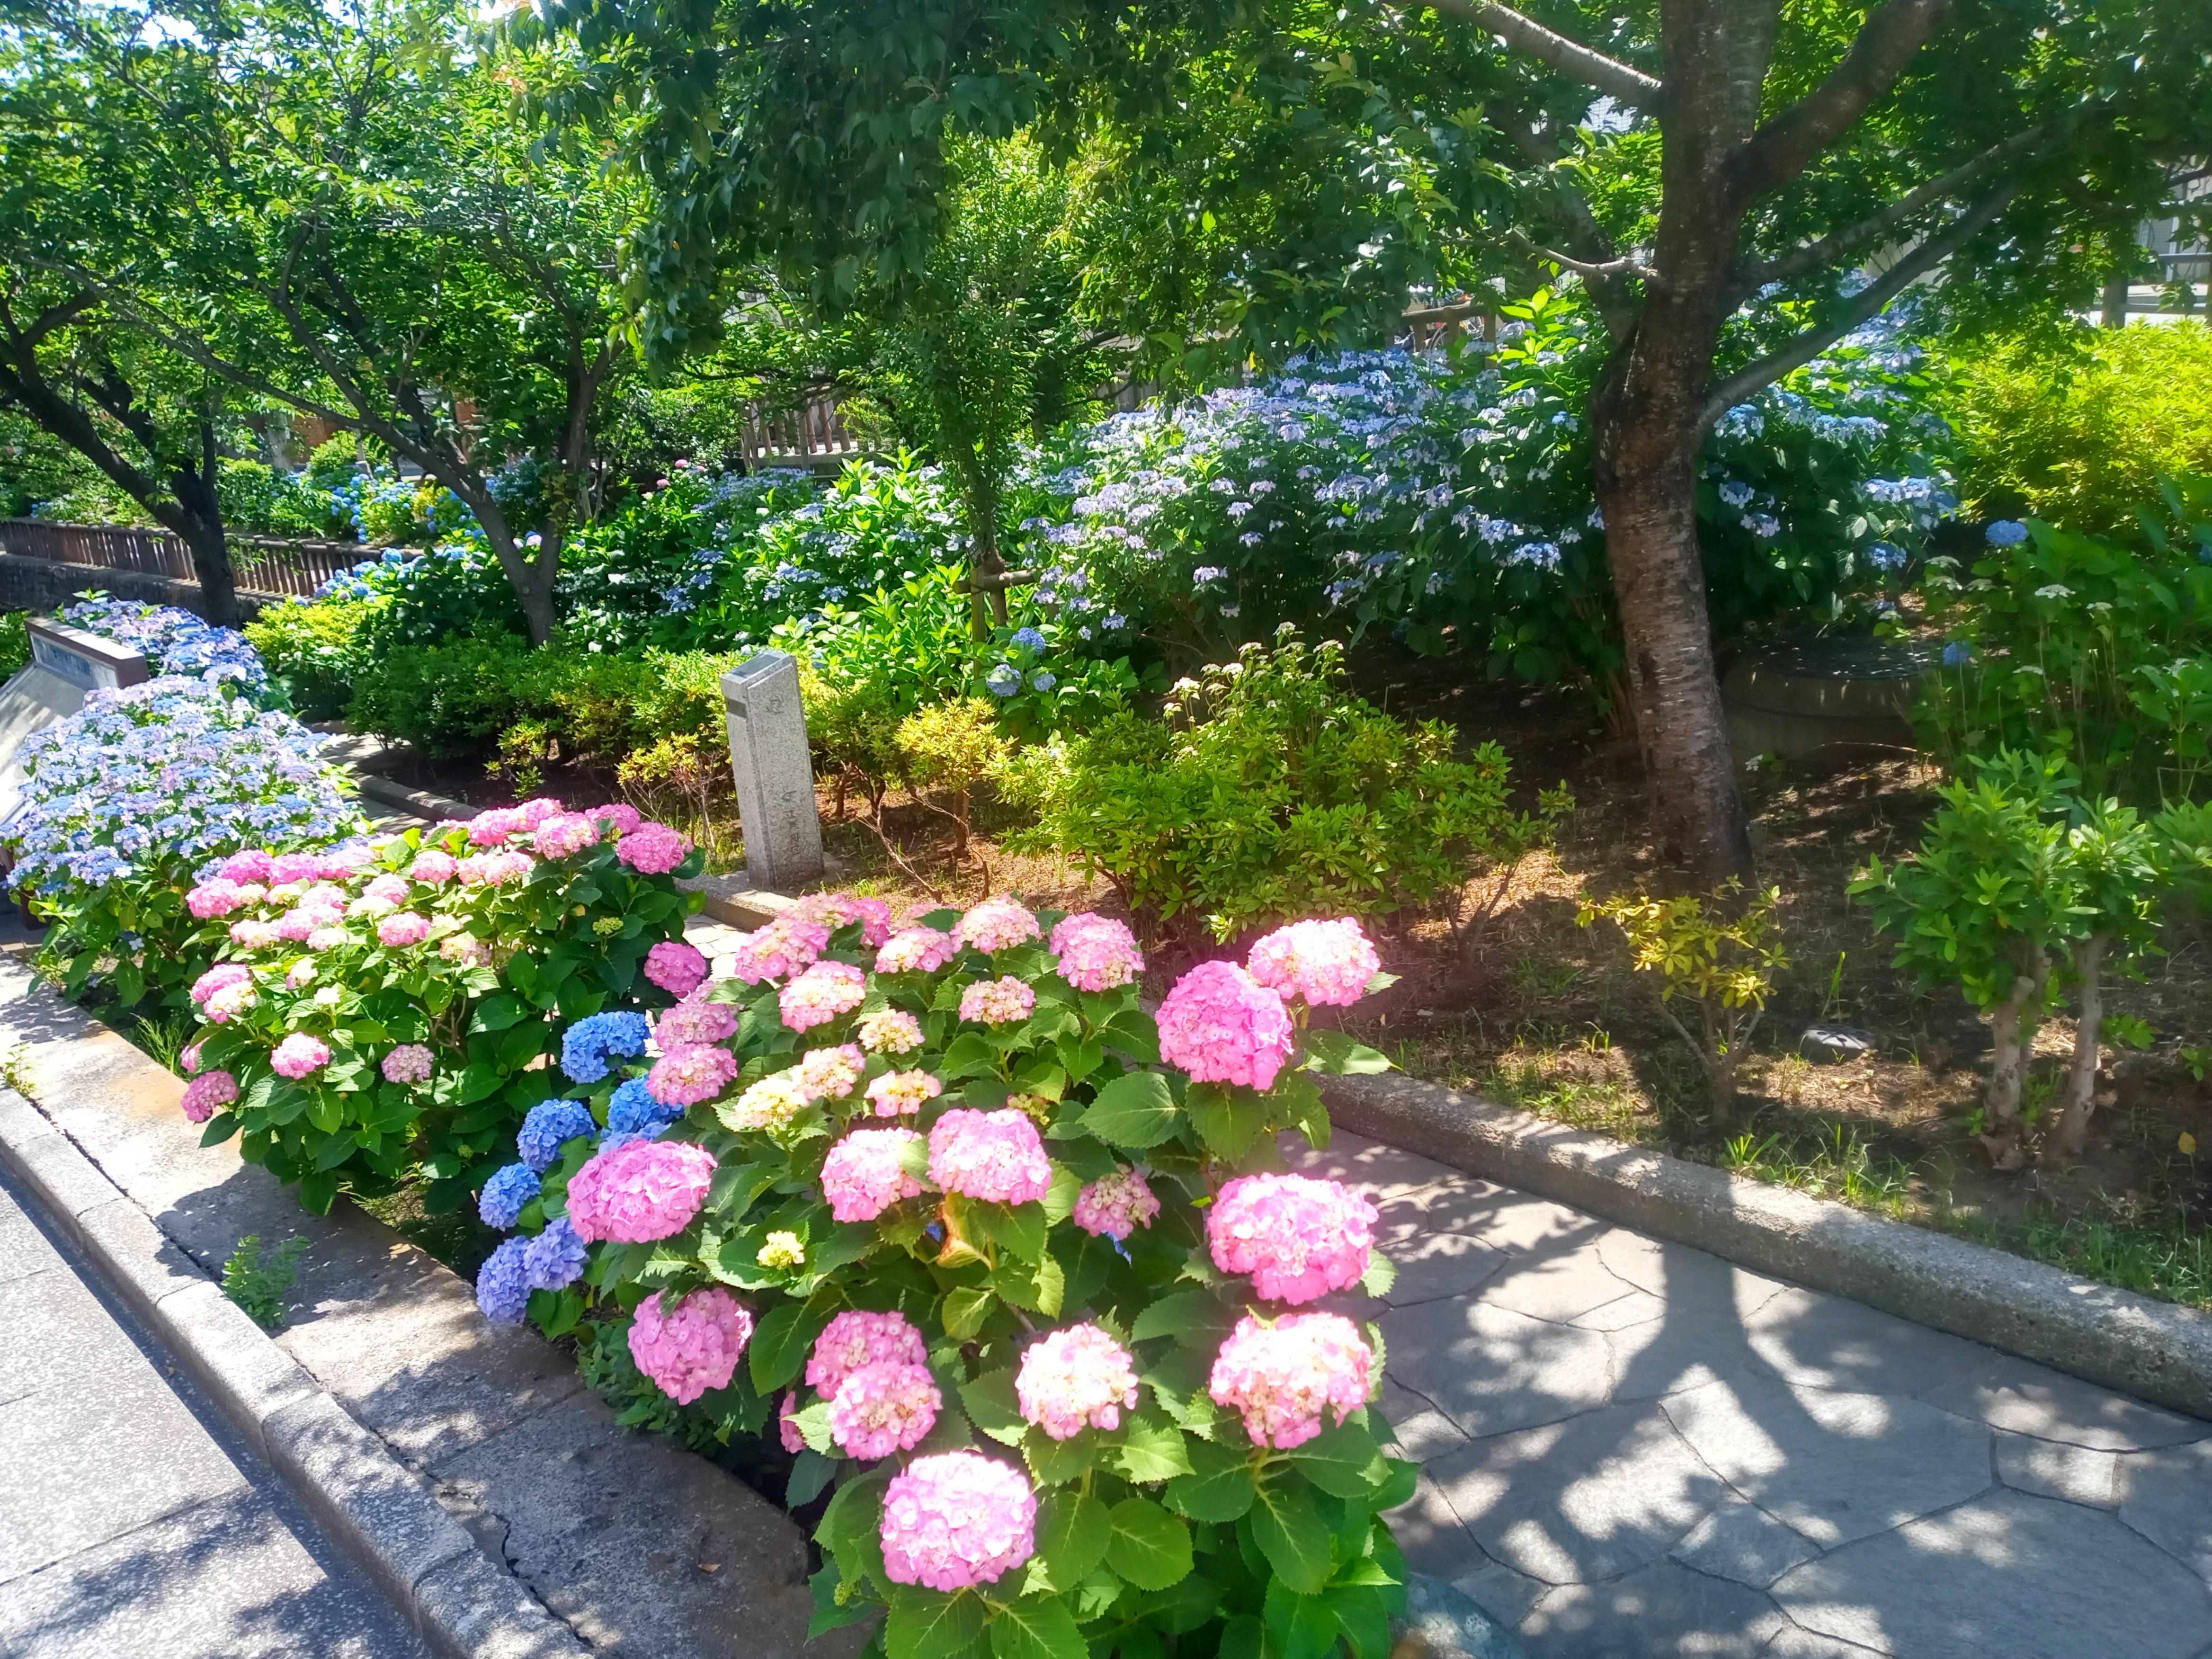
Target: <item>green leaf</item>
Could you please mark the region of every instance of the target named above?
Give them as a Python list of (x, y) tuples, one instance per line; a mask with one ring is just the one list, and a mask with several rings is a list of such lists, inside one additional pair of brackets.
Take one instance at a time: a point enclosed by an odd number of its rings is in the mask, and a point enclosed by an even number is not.
[(1171, 1480), (1164, 1490), (1167, 1502), (1182, 1513), (1195, 1520), (1224, 1523), (1237, 1521), (1249, 1510), (1258, 1492), (1253, 1467), (1248, 1452), (1200, 1440), (1186, 1442), (1186, 1451), (1194, 1472)]
[(1032, 1203), (1013, 1206), (994, 1203), (974, 1203), (963, 1206), (964, 1216), (987, 1237), (1025, 1261), (1035, 1265), (1045, 1256), (1048, 1225), (1042, 1205)]
[(1083, 1116), (1084, 1126), (1099, 1139), (1126, 1149), (1140, 1150), (1158, 1145), (1174, 1134), (1178, 1112), (1166, 1078), (1154, 1071), (1127, 1072), (1103, 1086)]
[(988, 1285), (960, 1286), (947, 1293), (941, 1303), (939, 1313), (948, 1335), (962, 1341), (979, 1334), (993, 1307), (1000, 1298)]
[(505, 1030), (520, 1021), (529, 1011), (515, 996), (501, 994), (487, 999), (478, 1006), (468, 1028), (471, 1031), (495, 1032)]
[(1263, 1659), (1263, 1632), (1261, 1620), (1250, 1614), (1239, 1614), (1229, 1620), (1224, 1628), (1217, 1652), (1217, 1659)]
[(1088, 1650), (1073, 1613), (1064, 1601), (1055, 1596), (1026, 1597), (1000, 1608), (988, 1627), (994, 1659), (1088, 1659)]
[(1036, 1526), (1037, 1550), (1054, 1589), (1074, 1590), (1107, 1556), (1111, 1530), (1109, 1510), (1098, 1498), (1067, 1488), (1048, 1492), (1040, 1502)]
[(1132, 1341), (1140, 1342), (1168, 1337), (1184, 1346), (1214, 1349), (1235, 1328), (1240, 1315), (1209, 1289), (1175, 1292), (1151, 1303), (1139, 1312), (1132, 1328)]
[(1164, 1590), (1189, 1575), (1193, 1563), (1191, 1538), (1186, 1523), (1149, 1499), (1133, 1496), (1115, 1504), (1108, 1515), (1110, 1531), (1103, 1555), (1108, 1565), (1127, 1580), (1146, 1590)]
[(1297, 1593), (1279, 1578), (1269, 1583), (1265, 1598), (1265, 1620), (1272, 1655), (1283, 1659), (1326, 1659), (1334, 1647), (1338, 1629), (1336, 1618), (1327, 1602), (1317, 1595)]
[(1182, 1431), (1148, 1411), (1124, 1417), (1124, 1428), (1117, 1443), (1112, 1441), (1114, 1465), (1131, 1480), (1144, 1483), (1164, 1481), (1193, 1472)]
[(1046, 1435), (1041, 1428), (1032, 1427), (1022, 1443), (1022, 1452), (1038, 1486), (1060, 1486), (1079, 1479), (1094, 1467), (1100, 1447), (1099, 1431), (1087, 1427), (1065, 1440), (1055, 1440)]
[(1358, 1042), (1340, 1031), (1329, 1030), (1310, 1030), (1306, 1036), (1310, 1069), (1325, 1075), (1376, 1074), (1392, 1070), (1391, 1062), (1377, 1050)]
[(827, 1321), (811, 1316), (807, 1304), (786, 1301), (760, 1317), (747, 1351), (749, 1368), (756, 1390), (764, 1395), (786, 1386), (799, 1375), (807, 1352)]
[(830, 1431), (830, 1401), (817, 1400), (793, 1414), (791, 1420), (811, 1450), (826, 1456), (836, 1455), (836, 1448)]
[(1030, 1426), (1020, 1413), (1017, 1400), (1014, 1368), (1009, 1366), (993, 1370), (960, 1386), (959, 1395), (971, 1420), (985, 1434), (1008, 1445), (1018, 1445)]
[(1267, 1125), (1268, 1109), (1244, 1091), (1218, 1084), (1194, 1083), (1186, 1092), (1184, 1109), (1206, 1148), (1218, 1157), (1230, 1161), (1242, 1161)]
[(1331, 1563), (1331, 1535), (1308, 1492), (1300, 1486), (1267, 1482), (1258, 1487), (1256, 1502), (1249, 1516), (1255, 1540), (1281, 1583), (1300, 1595), (1318, 1595), (1328, 1581)]
[(982, 1633), (988, 1613), (980, 1596), (964, 1593), (951, 1595), (921, 1592), (901, 1595), (891, 1605), (884, 1626), (884, 1641), (887, 1659), (953, 1659), (972, 1647)]
[(1379, 1249), (1370, 1251), (1369, 1261), (1359, 1282), (1362, 1291), (1370, 1297), (1384, 1297), (1395, 1285), (1397, 1271), (1395, 1262)]
[(1371, 1433), (1359, 1424), (1342, 1421), (1293, 1449), (1290, 1455), (1294, 1464), (1321, 1490), (1346, 1499), (1366, 1499), (1388, 1479), (1389, 1472)]

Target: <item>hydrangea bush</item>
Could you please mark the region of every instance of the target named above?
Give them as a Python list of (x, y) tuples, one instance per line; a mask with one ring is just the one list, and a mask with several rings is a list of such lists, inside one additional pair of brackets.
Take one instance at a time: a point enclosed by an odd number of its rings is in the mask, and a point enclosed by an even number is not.
[[(185, 1054), (187, 1113), (206, 1121), (209, 1144), (238, 1134), (244, 1156), (299, 1186), (310, 1209), (326, 1210), (341, 1179), (370, 1188), (420, 1169), (430, 1177), (428, 1207), (450, 1210), (480, 1188), (485, 1217), (511, 1226), (556, 1146), (527, 1115), (548, 1094), (544, 1056), (644, 1051), (647, 1006), (696, 988), (706, 964), (679, 933), (699, 900), (674, 884), (700, 868), (702, 856), (672, 831), (618, 805), (574, 814), (544, 799), (382, 841), (306, 854), (244, 851), (207, 868), (185, 900), (203, 929), (187, 951), (207, 963), (189, 994), (204, 1024)], [(543, 1155), (499, 1181), (520, 1124)]]
[(888, 1610), (878, 1641), (888, 1659), (1067, 1658), (1184, 1638), (1198, 1651), (1325, 1653), (1342, 1636), (1358, 1659), (1382, 1659), (1406, 1571), (1382, 1514), (1412, 1494), (1413, 1467), (1383, 1452), (1381, 1340), (1329, 1299), (1388, 1287), (1389, 1267), (1372, 1249), (1373, 1206), (1339, 1184), (1280, 1172), (1282, 1132), (1327, 1143), (1316, 1071), (1380, 1068), (1382, 1058), (1307, 1024), (1315, 1003), (1340, 1006), (1375, 976), (1373, 948), (1349, 920), (1283, 930), (1241, 962), (1206, 963), (1173, 988), (1155, 1021), (1139, 1003), (1137, 941), (1110, 919), (1034, 914), (1006, 899), (894, 926), (882, 902), (836, 896), (808, 900), (741, 945), (734, 980), (695, 989), (641, 1032), (572, 1028), (574, 1099), (542, 1107), (557, 1158), (526, 1128), (518, 1170), (486, 1187), (486, 1204), (531, 1188), (477, 1286), (488, 1316), (588, 1332), (597, 1376), (635, 1376), (649, 1397), (629, 1413), (703, 1438), (764, 1433), (793, 1454), (793, 1504), (836, 1486), (817, 1531), (826, 1564), (814, 1579), (817, 1632)]
[(15, 860), (12, 881), (53, 925), (44, 951), (73, 995), (100, 974), (126, 1007), (150, 993), (172, 1000), (206, 962), (185, 947), (199, 924), (186, 900), (197, 871), (210, 860), (257, 846), (283, 852), (335, 843), (362, 828), (349, 776), (319, 757), (323, 738), (285, 714), (259, 709), (222, 680), (166, 674), (130, 688), (91, 692), (79, 712), (24, 739), (18, 756), (27, 775), (21, 802), (1, 833)]
[(154, 675), (197, 678), (212, 684), (234, 685), (258, 702), (268, 701), (270, 679), (258, 654), (243, 634), (235, 629), (213, 626), (197, 615), (182, 609), (114, 599), (102, 592), (92, 592), (58, 612), (60, 620), (144, 654)]

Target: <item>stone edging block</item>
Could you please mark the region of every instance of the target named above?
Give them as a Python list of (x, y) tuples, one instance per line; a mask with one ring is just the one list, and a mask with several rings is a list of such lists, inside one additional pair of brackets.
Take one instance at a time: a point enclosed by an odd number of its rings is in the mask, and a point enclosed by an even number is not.
[(238, 1430), (263, 1454), (337, 1542), (391, 1595), (434, 1650), (452, 1659), (584, 1659), (589, 1650), (533, 1600), (520, 1583), (486, 1559), (469, 1534), (374, 1435), (355, 1420), (210, 1280), (42, 1114), (13, 1091), (0, 1088), (0, 1162), (28, 1187), (165, 1345), (205, 1387)]
[(1461, 1170), (1820, 1291), (1829, 1291), (2197, 1417), (2212, 1417), (2212, 1319), (2014, 1255), (1553, 1122), (1484, 1098), (1416, 1079), (1394, 1075), (1328, 1078), (1322, 1090), (1334, 1120), (1347, 1129)]

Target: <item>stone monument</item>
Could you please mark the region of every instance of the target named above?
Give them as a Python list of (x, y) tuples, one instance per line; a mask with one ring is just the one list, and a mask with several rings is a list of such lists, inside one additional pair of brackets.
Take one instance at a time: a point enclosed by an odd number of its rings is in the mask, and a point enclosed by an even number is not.
[(26, 618), (33, 661), (0, 688), (0, 827), (3, 827), (17, 805), (24, 776), (16, 757), (22, 741), (35, 732), (79, 710), (89, 691), (137, 684), (151, 678), (146, 657), (102, 637), (46, 617)]
[(748, 878), (753, 888), (789, 894), (820, 880), (825, 865), (796, 659), (771, 649), (755, 655), (720, 678)]

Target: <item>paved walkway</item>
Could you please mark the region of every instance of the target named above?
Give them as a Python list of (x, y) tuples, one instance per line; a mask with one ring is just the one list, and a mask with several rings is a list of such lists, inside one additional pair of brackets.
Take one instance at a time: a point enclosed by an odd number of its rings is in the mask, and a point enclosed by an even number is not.
[(1368, 1191), (1382, 1207), (1381, 1238), (1400, 1270), (1387, 1304), (1367, 1305), (1388, 1342), (1385, 1412), (1425, 1473), (1417, 1498), (1393, 1518), (1413, 1566), (1455, 1583), (1518, 1631), (1536, 1659), (1682, 1656), (1777, 1659), (2199, 1659), (2212, 1650), (2212, 1426), (1844, 1300), (1808, 1291), (1373, 1143), (1343, 1135), (1316, 1164)]
[(0, 1181), (0, 1656), (21, 1659), (421, 1659), (421, 1645), (398, 1626), (387, 1605), (313, 1530), (268, 1469), (233, 1440), (210, 1407), (119, 1320), (84, 1264), (33, 1223), (17, 1189)]

